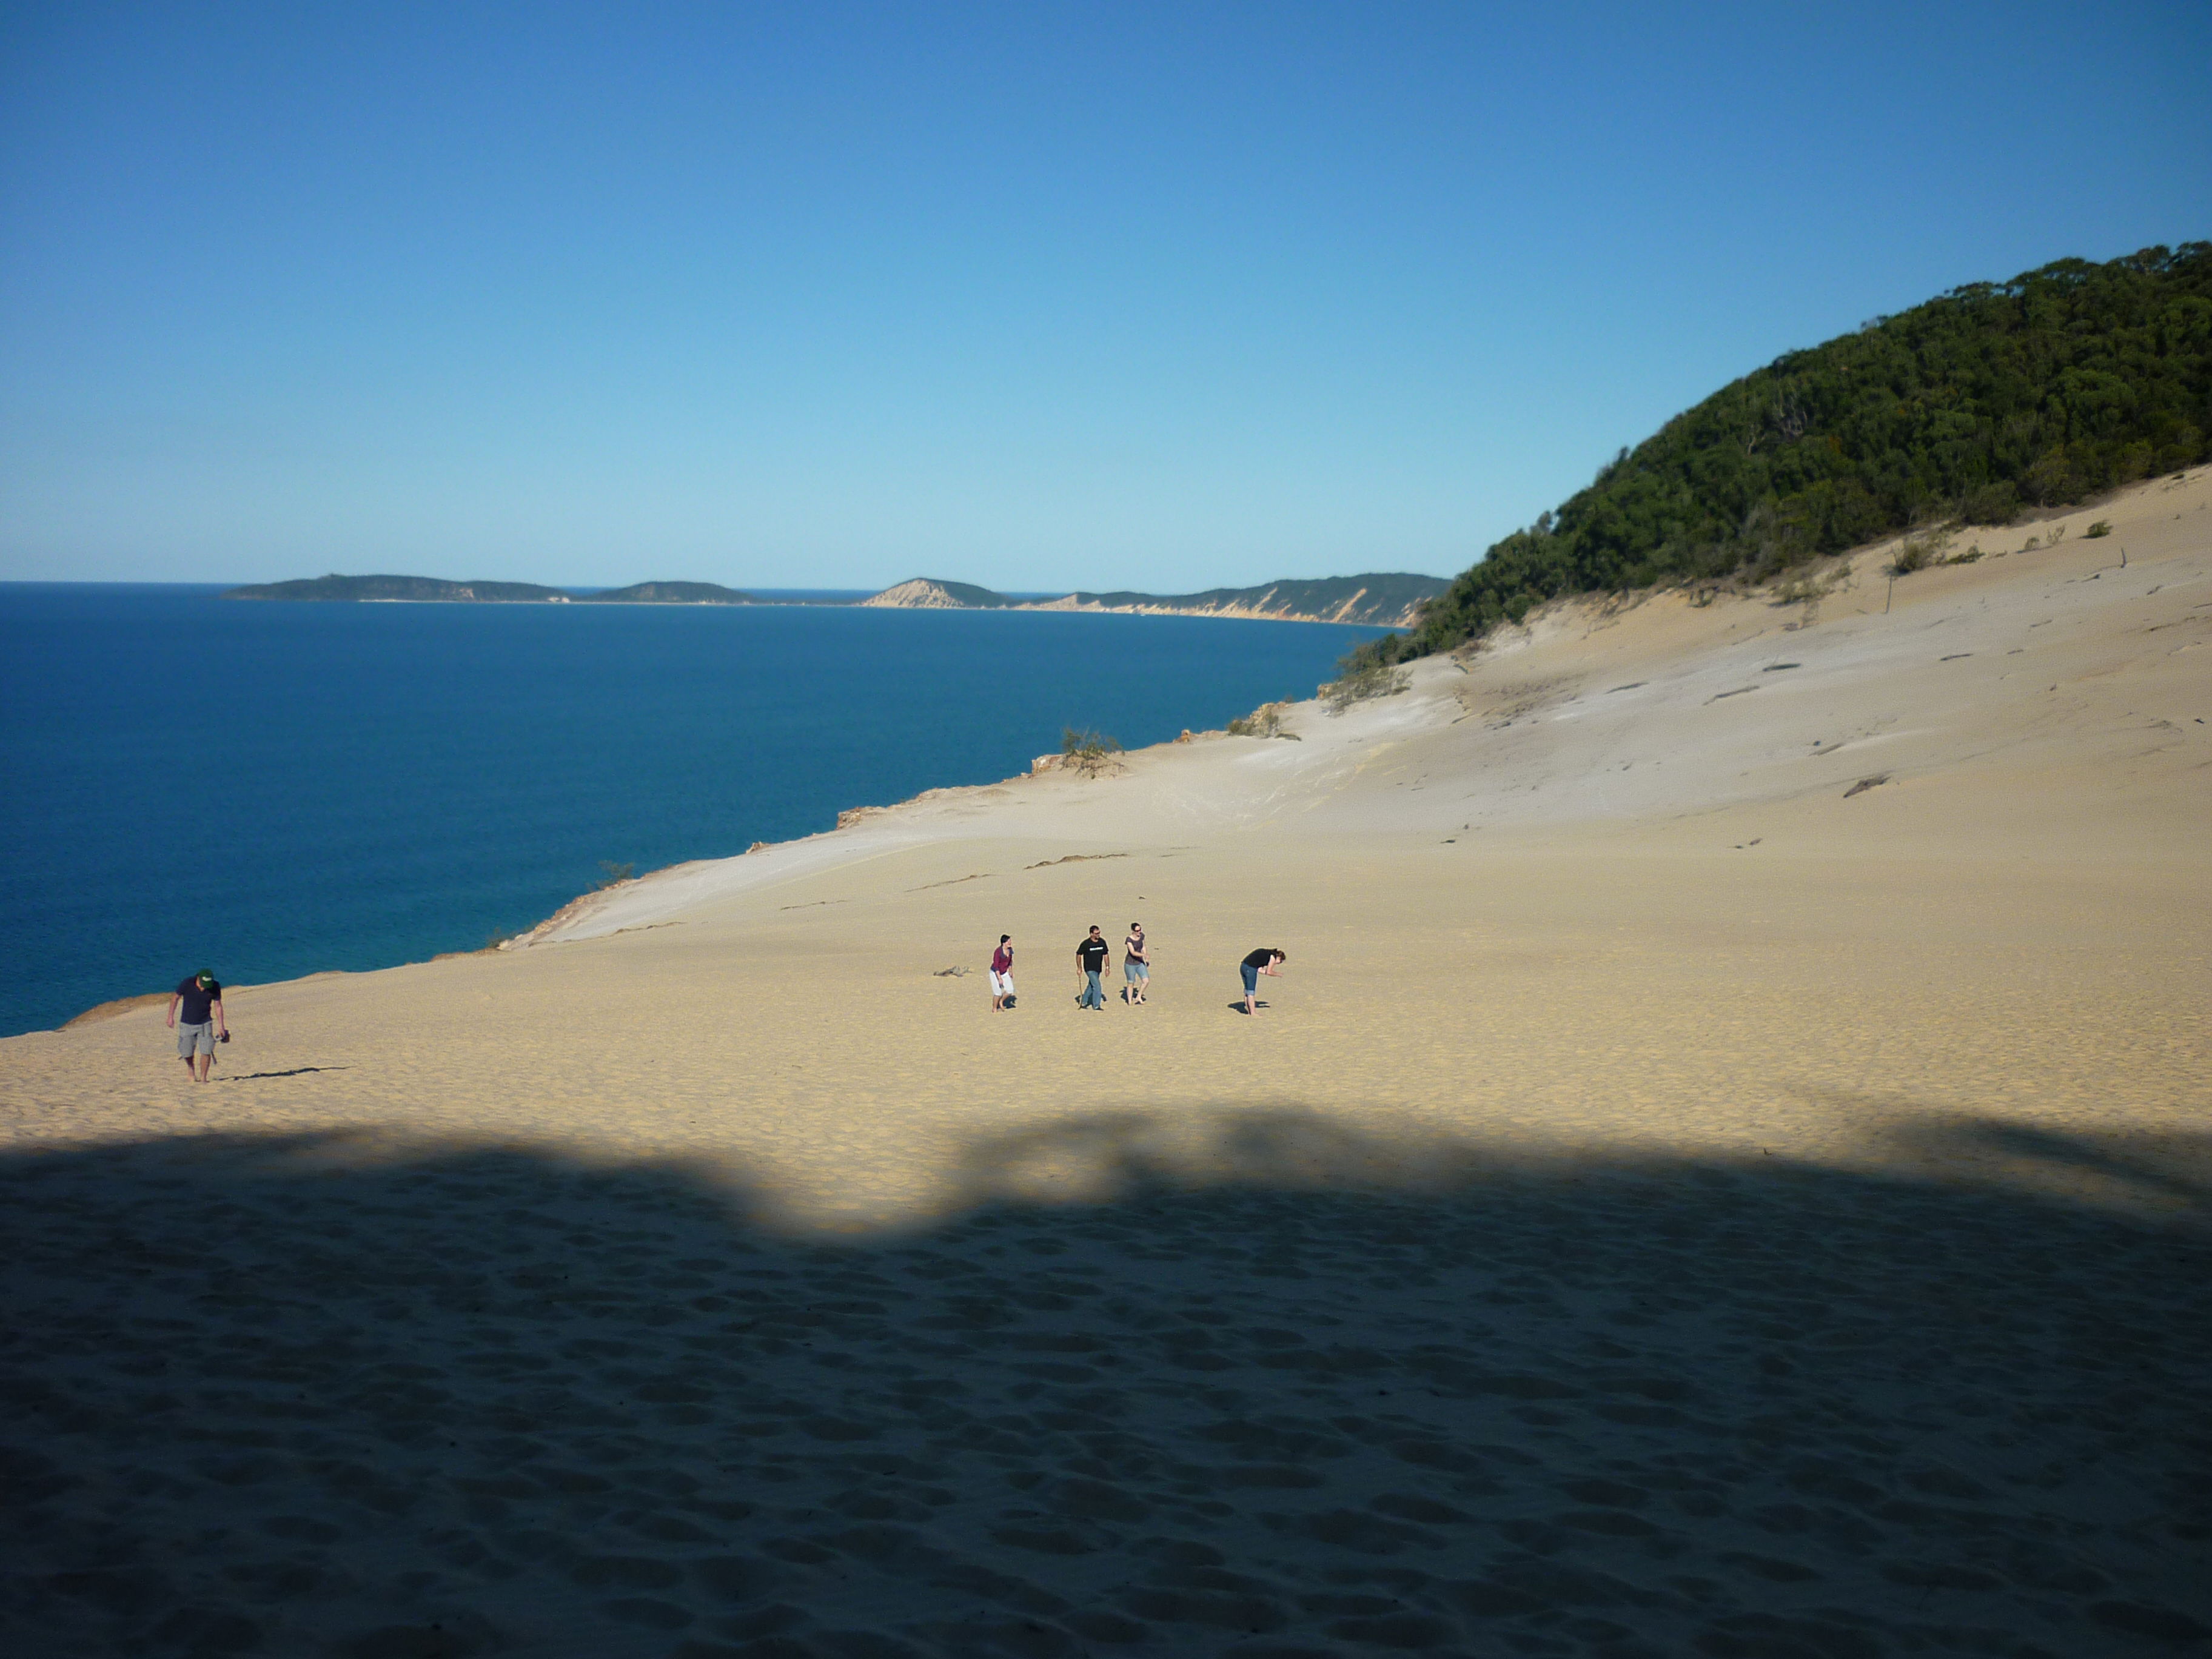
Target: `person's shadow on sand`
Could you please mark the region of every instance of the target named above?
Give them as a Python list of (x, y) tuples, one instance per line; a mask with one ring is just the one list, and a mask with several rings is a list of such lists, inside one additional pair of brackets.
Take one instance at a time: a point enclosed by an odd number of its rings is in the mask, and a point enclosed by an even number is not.
[[(1245, 1015), (1248, 1012), (1242, 999), (1238, 999), (1225, 1006), (1230, 1011), (1240, 1015)], [(1256, 1000), (1255, 1009), (1266, 1009), (1271, 1005), (1265, 1000)]]

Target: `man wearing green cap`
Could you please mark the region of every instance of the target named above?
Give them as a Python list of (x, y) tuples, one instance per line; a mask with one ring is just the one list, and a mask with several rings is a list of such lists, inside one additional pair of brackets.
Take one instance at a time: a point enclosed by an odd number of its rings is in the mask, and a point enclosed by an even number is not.
[(173, 994), (168, 1011), (168, 1024), (178, 1031), (178, 1050), (190, 1076), (203, 1084), (208, 1080), (216, 1041), (228, 1042), (221, 985), (210, 970), (204, 969), (182, 981)]

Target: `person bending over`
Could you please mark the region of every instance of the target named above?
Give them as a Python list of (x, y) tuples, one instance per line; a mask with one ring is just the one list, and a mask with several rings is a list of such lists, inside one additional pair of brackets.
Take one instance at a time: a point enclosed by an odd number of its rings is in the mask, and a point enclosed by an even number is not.
[(1279, 976), (1279, 965), (1286, 960), (1286, 953), (1277, 947), (1262, 947), (1253, 951), (1243, 959), (1240, 968), (1244, 996), (1244, 1010), (1249, 1016), (1256, 1012), (1256, 994), (1259, 975)]
[(1110, 946), (1103, 938), (1098, 926), (1091, 925), (1087, 938), (1076, 948), (1076, 957), (1086, 980), (1080, 1000), (1081, 1006), (1103, 1012), (1102, 974), (1110, 957)]
[[(204, 1085), (208, 1080), (216, 1041), (228, 1042), (222, 987), (210, 971), (204, 969), (184, 981), (173, 990), (168, 1007), (167, 1024), (177, 1030), (178, 1052), (190, 1076)], [(178, 1019), (181, 1004), (183, 1019)]]

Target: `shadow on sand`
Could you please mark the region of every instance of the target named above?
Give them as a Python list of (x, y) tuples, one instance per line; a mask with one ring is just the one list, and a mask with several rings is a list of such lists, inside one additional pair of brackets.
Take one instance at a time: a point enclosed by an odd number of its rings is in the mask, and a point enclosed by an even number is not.
[[(15, 1653), (690, 1656), (1460, 1653), (1791, 1655), (2202, 1652), (2212, 1622), (2212, 1138), (2112, 1144), (1969, 1121), (1919, 1132), (1911, 1154), (1957, 1178), (1870, 1177), (1788, 1164), (1510, 1162), (1469, 1144), (1371, 1142), (1295, 1109), (1164, 1122), (1139, 1115), (1067, 1124), (973, 1148), (964, 1173), (975, 1205), (918, 1231), (834, 1242), (792, 1237), (728, 1174), (671, 1166), (589, 1167), (526, 1150), (398, 1147), (332, 1137), (204, 1138), (15, 1156), (0, 1164), (7, 1273), (0, 1446), (7, 1538), (0, 1645)], [(2088, 1178), (2112, 1203), (2039, 1194), (2020, 1171), (2057, 1185)], [(1009, 1196), (1057, 1178), (1098, 1197), (1057, 1205)]]

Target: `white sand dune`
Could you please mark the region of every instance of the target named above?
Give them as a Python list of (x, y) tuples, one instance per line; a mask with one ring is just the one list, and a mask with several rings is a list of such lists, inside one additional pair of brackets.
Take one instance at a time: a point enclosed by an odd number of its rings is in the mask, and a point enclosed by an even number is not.
[[(1465, 662), (1424, 662), (1407, 692), (1335, 715), (1299, 705), (1287, 741), (1211, 737), (1131, 756), (1123, 772), (939, 792), (817, 838), (661, 873), (589, 899), (513, 951), (238, 991), (216, 1083), (189, 1085), (155, 1009), (0, 1043), (10, 1540), (0, 1634), (18, 1652), (680, 1653), (2166, 1653), (2212, 1643), (2203, 1380), (2211, 1373), (2212, 471), (2042, 524), (1974, 534), (1989, 556), (1885, 584), (1871, 552), (1814, 613), (1752, 598), (1559, 606)], [(1142, 918), (1158, 961), (1148, 1007), (1073, 1008), (1075, 940)], [(1237, 958), (1263, 943), (1291, 952), (1257, 1019), (1234, 1011)], [(1016, 935), (1021, 1006), (994, 1016), (978, 969), (1000, 932)]]

